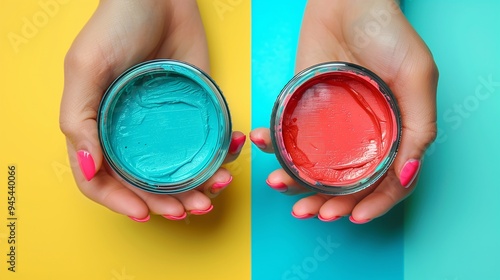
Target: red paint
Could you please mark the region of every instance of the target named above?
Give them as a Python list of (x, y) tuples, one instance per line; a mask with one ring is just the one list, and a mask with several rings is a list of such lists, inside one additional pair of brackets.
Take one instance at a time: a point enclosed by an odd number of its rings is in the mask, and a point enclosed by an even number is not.
[(285, 147), (290, 158), (302, 179), (314, 185), (318, 182), (324, 185), (337, 186), (346, 186), (354, 183), (374, 173), (376, 168), (387, 155), (396, 136), (396, 123), (394, 114), (389, 104), (374, 82), (362, 76), (346, 72), (334, 72), (315, 77), (304, 84), (293, 93), (284, 110), (282, 122), (282, 136)]

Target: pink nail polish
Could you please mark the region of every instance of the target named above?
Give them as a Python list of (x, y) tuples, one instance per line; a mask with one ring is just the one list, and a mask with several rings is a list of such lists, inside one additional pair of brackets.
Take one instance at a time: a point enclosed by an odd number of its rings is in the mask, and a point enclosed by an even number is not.
[(187, 213), (185, 211), (183, 214), (179, 216), (167, 215), (161, 215), (165, 218), (171, 220), (181, 220), (187, 217)]
[(261, 149), (265, 149), (267, 146), (264, 140), (262, 139), (251, 139), (251, 140), (257, 147)]
[(229, 149), (229, 153), (234, 154), (239, 152), (243, 146), (245, 142), (246, 138), (246, 135), (243, 135), (243, 136), (233, 139), (230, 144)]
[(80, 169), (84, 176), (87, 181), (90, 181), (94, 176), (96, 171), (95, 168), (95, 164), (93, 158), (89, 152), (84, 150), (81, 150), (77, 151), (77, 157)]
[(212, 204), (208, 209), (204, 210), (192, 210), (191, 209), (190, 214), (197, 215), (202, 215), (207, 213), (211, 211), (214, 207)]
[(146, 222), (150, 220), (150, 215), (148, 214), (145, 218), (139, 219), (141, 218), (136, 218), (131, 216), (127, 216), (134, 221), (141, 223), (142, 223)]
[(326, 218), (322, 217), (319, 213), (317, 217), (317, 218), (322, 221), (325, 222), (332, 222), (340, 219), (341, 218), (343, 217), (341, 216), (334, 216), (330, 218)]
[(286, 192), (288, 189), (287, 185), (281, 182), (276, 183), (272, 183), (268, 180), (266, 180), (266, 182), (269, 186), (275, 190), (276, 190), (280, 192)]
[(230, 176), (229, 180), (225, 182), (221, 182), (215, 183), (212, 185), (211, 191), (212, 193), (217, 192), (222, 189), (229, 185), (232, 182), (233, 178), (234, 177)]
[(351, 216), (349, 216), (349, 220), (353, 223), (358, 224), (364, 224), (372, 220), (370, 219), (356, 220)]
[(413, 159), (409, 159), (404, 165), (400, 173), (400, 182), (403, 187), (408, 188), (415, 179), (417, 175), (420, 168), (421, 163), (420, 160)]
[(308, 219), (313, 217), (316, 216), (315, 214), (311, 214), (307, 213), (308, 214), (299, 215), (295, 214), (292, 210), (291, 215), (294, 217), (298, 219)]

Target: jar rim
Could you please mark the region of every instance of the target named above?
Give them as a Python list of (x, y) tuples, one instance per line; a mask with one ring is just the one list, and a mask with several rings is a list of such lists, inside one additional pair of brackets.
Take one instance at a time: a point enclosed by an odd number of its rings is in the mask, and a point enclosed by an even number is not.
[[(220, 89), (210, 76), (200, 69), (195, 66), (182, 61), (167, 59), (157, 59), (144, 62), (133, 66), (125, 71), (113, 81), (104, 94), (99, 107), (97, 119), (99, 141), (105, 158), (110, 166), (120, 177), (133, 186), (152, 193), (173, 194), (187, 191), (195, 188), (210, 178), (218, 169), (222, 164), (228, 152), (231, 139), (232, 125), (229, 109), (226, 101)], [(166, 180), (164, 181), (148, 179), (140, 176), (131, 171), (116, 155), (110, 142), (110, 130), (109, 118), (115, 108), (117, 100), (121, 97), (128, 82), (132, 82), (138, 78), (155, 72), (162, 73), (172, 73), (189, 79), (199, 85), (205, 91), (217, 114), (217, 140), (214, 147), (210, 147), (212, 158), (206, 161), (204, 166), (200, 166), (199, 172), (193, 173), (179, 181)]]
[[(367, 188), (379, 181), (386, 173), (394, 161), (398, 151), (402, 133), (401, 114), (396, 100), (394, 95), (388, 86), (381, 78), (371, 71), (361, 66), (352, 63), (336, 61), (314, 65), (301, 71), (292, 78), (284, 87), (277, 98), (273, 107), (270, 126), (272, 143), (275, 151), (275, 155), (280, 164), (288, 175), (301, 185), (316, 192), (333, 195), (345, 195), (354, 193)], [(306, 178), (302, 176), (293, 162), (285, 147), (281, 131), (284, 111), (287, 106), (290, 99), (296, 92), (308, 82), (322, 75), (332, 74), (333, 73), (351, 73), (362, 77), (368, 81), (375, 84), (379, 92), (384, 96), (393, 115), (393, 123), (395, 130), (395, 136), (386, 157), (381, 160), (375, 171), (365, 177), (361, 178), (355, 183), (344, 185), (339, 185), (327, 184), (313, 178)]]

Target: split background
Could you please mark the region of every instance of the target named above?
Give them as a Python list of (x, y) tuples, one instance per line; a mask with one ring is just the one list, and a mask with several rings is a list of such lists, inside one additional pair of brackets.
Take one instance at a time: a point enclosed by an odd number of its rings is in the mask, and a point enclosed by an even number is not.
[[(261, 153), (247, 143), (239, 160), (228, 167), (236, 174), (230, 187), (214, 201), (215, 210), (203, 217), (190, 217), (188, 221), (169, 221), (157, 216), (145, 224), (135, 223), (92, 202), (78, 192), (71, 175), (63, 137), (58, 128), (59, 105), (63, 84), (63, 59), (71, 43), (97, 6), (97, 0), (46, 0), (34, 1), (0, 0), (0, 85), (0, 225), (0, 279), (258, 279), (437, 279), (441, 280), (500, 279), (500, 184), (497, 179), (500, 136), (500, 3), (492, 0), (475, 1), (415, 0), (405, 1), (405, 13), (432, 51), (440, 70), (438, 94), (438, 116), (439, 136), (426, 155), (418, 188), (412, 196), (385, 216), (365, 225), (353, 225), (345, 219), (332, 223), (323, 223), (315, 219), (300, 221), (290, 216), (290, 209), (297, 198), (283, 196), (267, 187), (264, 182), (267, 174), (278, 166), (274, 156)], [(222, 0), (198, 0), (207, 33), (211, 60), (211, 75), (222, 88), (230, 106), (235, 129), (247, 132), (253, 127), (268, 126), (271, 109), (277, 94), (294, 73), (294, 59), (301, 20), (306, 1)], [(7, 167), (13, 164), (17, 166), (17, 273), (8, 272)], [(12, 33), (25, 39), (18, 45), (12, 43)], [(25, 24), (34, 24), (31, 32), (22, 31)], [(52, 10), (43, 7), (48, 3), (55, 3)]]

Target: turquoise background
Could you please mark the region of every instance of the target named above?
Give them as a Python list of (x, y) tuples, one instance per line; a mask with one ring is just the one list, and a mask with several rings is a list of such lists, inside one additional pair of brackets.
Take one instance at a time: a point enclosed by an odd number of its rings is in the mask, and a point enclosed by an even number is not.
[[(474, 279), (500, 279), (500, 184), (498, 180), (500, 152), (500, 1), (405, 1), (405, 14), (432, 51), (440, 71), (438, 91), (438, 120), (439, 136), (426, 155), (418, 188), (405, 204), (405, 230), (404, 263), (405, 279), (436, 279), (451, 280)], [(497, 84), (488, 90), (480, 79), (490, 79)], [(458, 112), (461, 105), (463, 112)]]
[[(383, 217), (364, 225), (355, 225), (344, 219), (331, 223), (323, 223), (316, 219), (296, 220), (290, 214), (292, 205), (299, 198), (284, 196), (266, 186), (265, 180), (269, 172), (279, 167), (274, 155), (266, 155), (253, 147), (252, 179), (252, 278), (257, 279), (427, 279), (453, 280), (474, 279), (500, 279), (500, 184), (496, 179), (499, 171), (500, 141), (500, 1), (454, 1), (408, 0), (404, 2), (405, 14), (431, 49), (440, 70), (438, 93), (438, 118), (439, 136), (426, 154), (418, 187), (412, 196)], [(302, 16), (306, 1), (274, 1), (252, 0), (252, 127), (268, 127), (273, 103), (280, 90), (293, 75), (295, 55)]]

